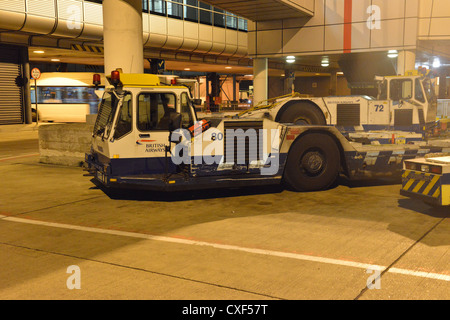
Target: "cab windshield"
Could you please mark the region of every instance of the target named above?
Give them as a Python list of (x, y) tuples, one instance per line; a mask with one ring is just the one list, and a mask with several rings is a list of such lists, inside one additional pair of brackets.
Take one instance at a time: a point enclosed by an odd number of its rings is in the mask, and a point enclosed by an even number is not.
[(119, 99), (113, 92), (105, 92), (102, 100), (94, 127), (93, 135), (96, 136), (108, 137), (111, 131), (112, 126), (112, 122), (118, 105)]
[(436, 99), (435, 90), (434, 85), (430, 79), (424, 79), (423, 84), (423, 86), (428, 103), (429, 102), (434, 102)]

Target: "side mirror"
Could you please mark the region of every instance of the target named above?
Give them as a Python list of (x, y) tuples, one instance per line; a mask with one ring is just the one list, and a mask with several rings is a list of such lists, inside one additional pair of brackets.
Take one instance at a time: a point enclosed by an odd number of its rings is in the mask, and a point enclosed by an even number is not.
[(182, 116), (180, 113), (176, 112), (171, 112), (170, 114), (169, 127), (169, 131), (171, 132), (177, 129), (181, 128)]

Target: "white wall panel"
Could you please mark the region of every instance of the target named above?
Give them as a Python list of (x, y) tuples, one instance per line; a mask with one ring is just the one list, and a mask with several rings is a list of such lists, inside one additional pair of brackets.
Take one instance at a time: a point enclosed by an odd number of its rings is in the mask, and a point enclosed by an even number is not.
[(85, 23), (82, 32), (81, 36), (83, 39), (96, 40), (102, 40), (103, 38), (103, 26), (94, 24)]
[(78, 0), (58, 0), (57, 3), (58, 19), (64, 19), (66, 20), (73, 19), (75, 15), (79, 15), (79, 17), (83, 22), (83, 11), (82, 2)]
[(378, 6), (381, 10), (381, 19), (400, 19), (404, 17), (405, 15), (405, 2), (409, 0), (391, 0), (387, 1), (383, 0), (372, 0), (372, 4)]
[(36, 34), (50, 34), (54, 28), (55, 26), (56, 18), (51, 18), (40, 16), (28, 14), (26, 20), (25, 24), (21, 31), (28, 32)]
[(20, 30), (24, 24), (26, 16), (25, 13), (21, 13), (9, 11), (6, 11), (0, 10), (1, 19), (0, 20), (0, 29), (15, 30)]
[[(103, 13), (101, 4), (80, 0), (0, 0), (0, 27), (9, 30), (19, 30), (35, 34), (52, 35), (74, 39), (98, 41), (103, 40)], [(142, 21), (143, 27), (143, 39), (144, 47), (151, 47), (161, 49), (179, 50), (183, 51), (228, 56), (246, 56), (248, 48), (248, 34), (236, 30), (210, 26), (151, 14), (143, 13)], [(281, 22), (276, 22), (277, 27), (281, 26)], [(304, 0), (313, 4), (313, 0)]]
[(407, 46), (415, 46), (417, 45), (418, 31), (418, 25), (419, 23), (417, 18), (408, 18), (406, 19), (405, 20), (405, 24), (404, 45)]
[(183, 43), (180, 49), (184, 51), (191, 51), (195, 50), (198, 46), (199, 42), (199, 32), (198, 23), (191, 22), (187, 21), (183, 21)]
[(143, 34), (143, 42), (144, 48), (147, 43), (149, 39), (150, 28), (149, 15), (150, 14), (144, 13), (142, 15)]
[(25, 24), (21, 31), (30, 32), (40, 34), (49, 34), (53, 29), (55, 25), (56, 19), (56, 13), (55, 4), (54, 0), (28, 0), (27, 5), (27, 16)]
[(325, 23), (326, 25), (335, 24), (342, 24), (344, 21), (344, 8), (345, 0), (326, 0), (325, 5)]
[(25, 0), (4, 0), (0, 1), (0, 10), (12, 11), (17, 12), (24, 13), (25, 11)]
[(408, 18), (414, 17), (418, 17), (419, 13), (419, 3), (423, 0), (406, 0), (405, 4), (405, 17)]
[(27, 0), (27, 13), (30, 14), (43, 16), (50, 17), (55, 17), (55, 4), (54, 0)]
[[(385, 50), (391, 47), (399, 49), (403, 47), (410, 49), (416, 46), (418, 29), (422, 33), (427, 29), (425, 19), (419, 25), (417, 15), (426, 16), (423, 11), (431, 11), (431, 7), (438, 6), (440, 12), (450, 10), (450, 1), (445, 0), (400, 0), (315, 0), (315, 16), (310, 19), (286, 19), (281, 21), (282, 26), (279, 27), (280, 21), (265, 23), (256, 23), (255, 32), (250, 31), (248, 35), (249, 45), (248, 51), (251, 56), (267, 56), (270, 52), (275, 53), (281, 52), (283, 55), (294, 54), (302, 55), (358, 51), (376, 51)], [(438, 30), (442, 33), (449, 33), (449, 24), (444, 19), (435, 21), (431, 28)], [(269, 32), (272, 37), (272, 42), (264, 40)], [(372, 18), (377, 19), (375, 24), (367, 24)], [(351, 17), (346, 16), (346, 11), (351, 8)], [(283, 42), (281, 48), (276, 47), (281, 38)], [(276, 30), (282, 30), (282, 37), (278, 36)], [(347, 23), (351, 24), (351, 28), (346, 28)], [(345, 7), (350, 3), (352, 7)], [(446, 16), (450, 19), (450, 12)]]
[(367, 27), (367, 23), (365, 22), (361, 22), (359, 23), (353, 23), (352, 26), (352, 47), (354, 50), (361, 49), (365, 49), (370, 48), (370, 40), (369, 33)]
[(166, 18), (164, 17), (159, 16), (155, 15), (150, 15), (149, 20), (149, 27), (150, 31), (149, 35), (149, 39), (146, 45), (144, 46), (149, 47), (163, 47), (167, 40), (167, 27)]
[(248, 51), (248, 33), (240, 32), (237, 33), (238, 41), (238, 47), (236, 53), (235, 51), (235, 56), (243, 56), (247, 55)]
[(419, 17), (431, 17), (433, 4), (433, 0), (420, 0), (419, 5)]
[(334, 51), (343, 50), (343, 28), (342, 24), (337, 24), (339, 25), (333, 25), (325, 26), (325, 50), (330, 51)]
[(236, 52), (238, 48), (238, 42), (237, 31), (231, 29), (227, 29), (226, 32), (226, 47), (223, 53), (223, 54), (228, 55), (234, 55)]
[(450, 28), (450, 17), (440, 17), (438, 18), (433, 18), (431, 21), (430, 32), (430, 36), (435, 37), (439, 37), (450, 38), (449, 32)]
[(371, 5), (372, 4), (372, 0), (355, 0), (357, 1), (352, 1), (352, 19), (353, 23), (364, 22), (366, 22), (369, 17), (368, 9)]
[(303, 53), (319, 51), (323, 51), (324, 27), (307, 27), (309, 28), (298, 29), (300, 30), (292, 29), (287, 29), (283, 31), (283, 41), (284, 53), (288, 54), (291, 53)]
[(213, 32), (212, 45), (211, 49), (208, 53), (215, 54), (220, 54), (224, 51), (225, 47), (226, 40), (225, 37), (225, 29), (216, 27), (213, 27)]
[(269, 30), (265, 31), (259, 31), (257, 34), (257, 49), (259, 54), (265, 55), (274, 54), (278, 54), (282, 53), (282, 30)]
[(84, 5), (84, 22), (92, 24), (103, 25), (103, 18), (102, 5), (94, 3), (86, 2), (85, 0)]
[(404, 23), (403, 19), (397, 19), (395, 20), (387, 20), (381, 21), (381, 28), (372, 30), (371, 37), (371, 46), (381, 48), (395, 47), (399, 47), (403, 46)]
[(83, 27), (83, 11), (82, 2), (75, 0), (58, 0), (57, 3), (58, 19), (56, 29), (52, 33), (52, 35), (59, 36), (75, 38), (81, 35)]
[(212, 32), (213, 27), (208, 25), (201, 25), (201, 24), (198, 26), (199, 30), (199, 43), (195, 51), (199, 53), (206, 53), (210, 51), (212, 47), (213, 35), (213, 30)]
[(166, 19), (167, 27), (167, 40), (164, 46), (165, 50), (166, 49), (176, 50), (182, 46), (183, 40), (183, 22), (182, 20), (172, 19)]
[(433, 0), (433, 7), (432, 16), (435, 17), (449, 17), (450, 15), (450, 1), (448, 0)]

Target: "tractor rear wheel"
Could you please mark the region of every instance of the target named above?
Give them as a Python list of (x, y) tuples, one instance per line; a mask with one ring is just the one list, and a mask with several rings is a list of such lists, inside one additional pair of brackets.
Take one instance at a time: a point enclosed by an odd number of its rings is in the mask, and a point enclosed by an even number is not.
[(291, 147), (288, 157), (284, 174), (284, 180), (290, 187), (297, 191), (314, 191), (327, 189), (335, 182), (339, 172), (340, 164), (340, 152), (336, 143), (331, 137), (325, 134), (315, 133), (311, 133), (299, 138)]
[(298, 125), (326, 125), (326, 121), (324, 116), (320, 109), (315, 105), (311, 103), (305, 102), (298, 102), (287, 107), (287, 109), (283, 111), (280, 117), (278, 122), (283, 123), (292, 123)]

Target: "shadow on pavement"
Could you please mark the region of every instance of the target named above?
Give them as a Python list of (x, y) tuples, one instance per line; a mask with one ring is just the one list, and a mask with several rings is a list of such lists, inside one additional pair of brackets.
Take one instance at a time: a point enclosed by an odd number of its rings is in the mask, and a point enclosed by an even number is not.
[(154, 191), (125, 189), (110, 189), (105, 187), (94, 179), (90, 179), (92, 183), (95, 184), (95, 188), (102, 190), (109, 198), (116, 200), (152, 201), (160, 201), (169, 202), (195, 200), (216, 199), (242, 196), (257, 195), (280, 193), (284, 190), (284, 187), (280, 185), (266, 186), (242, 187), (238, 188), (223, 188), (200, 190), (176, 191)]

